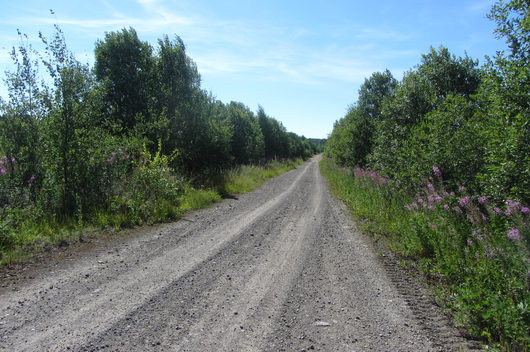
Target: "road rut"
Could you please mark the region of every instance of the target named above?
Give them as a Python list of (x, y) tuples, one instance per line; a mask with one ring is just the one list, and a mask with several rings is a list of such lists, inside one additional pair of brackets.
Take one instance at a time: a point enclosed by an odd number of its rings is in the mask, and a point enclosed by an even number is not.
[(426, 297), (419, 284), (406, 284), (416, 290), (402, 290), (404, 274), (380, 258), (368, 239), (358, 231), (341, 204), (330, 196), (325, 182), (320, 174), (316, 157), (295, 170), (268, 181), (260, 188), (237, 199), (228, 199), (208, 209), (189, 213), (183, 221), (148, 229), (133, 238), (112, 240), (37, 271), (34, 278), (0, 290), (0, 351), (373, 351), (454, 351), (471, 349), (470, 344), (453, 330)]

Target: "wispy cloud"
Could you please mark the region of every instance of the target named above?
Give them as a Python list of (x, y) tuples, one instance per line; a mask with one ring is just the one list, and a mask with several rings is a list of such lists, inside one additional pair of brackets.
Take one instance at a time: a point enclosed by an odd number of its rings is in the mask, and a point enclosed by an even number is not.
[[(377, 43), (389, 40), (402, 42), (410, 39), (411, 35), (394, 30), (387, 30), (375, 28), (357, 28), (353, 25), (331, 26), (322, 31), (298, 26), (278, 25), (271, 22), (258, 25), (250, 21), (208, 17), (208, 15), (185, 11), (173, 2), (170, 9), (161, 0), (136, 0), (131, 6), (141, 6), (144, 16), (129, 15), (117, 10), (110, 1), (100, 0), (107, 9), (105, 18), (90, 18), (38, 16), (34, 13), (29, 17), (12, 19), (12, 23), (53, 24), (68, 26), (84, 33), (88, 37), (101, 35), (102, 31), (108, 31), (131, 26), (136, 28), (142, 40), (146, 36), (176, 33), (182, 36), (189, 49), (190, 55), (198, 65), (200, 73), (213, 75), (247, 74), (259, 80), (286, 80), (302, 84), (315, 85), (323, 84), (323, 80), (332, 80), (353, 83), (358, 83), (375, 71), (385, 69), (383, 63), (386, 59), (404, 57), (418, 54), (413, 50), (378, 47)], [(88, 53), (81, 53), (76, 56), (84, 62), (93, 61), (92, 55)], [(349, 45), (345, 45), (344, 38), (350, 38), (353, 42)], [(310, 41), (319, 42), (319, 45), (307, 45)], [(157, 38), (150, 37), (152, 43)]]
[(104, 29), (109, 28), (113, 28), (119, 26), (140, 26), (143, 28), (158, 28), (178, 24), (188, 25), (192, 23), (188, 19), (181, 17), (168, 15), (163, 17), (155, 18), (146, 18), (126, 17), (128, 16), (102, 19), (85, 19), (63, 18), (35, 17), (18, 19), (18, 21), (14, 21), (10, 24), (20, 23), (20, 21), (36, 24), (50, 24), (69, 25), (78, 27), (91, 29), (100, 28)]

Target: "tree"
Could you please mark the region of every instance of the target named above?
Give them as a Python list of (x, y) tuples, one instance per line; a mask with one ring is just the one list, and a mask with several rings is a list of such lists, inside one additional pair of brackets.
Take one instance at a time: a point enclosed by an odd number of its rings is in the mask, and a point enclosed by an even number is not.
[(280, 122), (266, 114), (263, 107), (259, 106), (257, 114), (257, 117), (264, 141), (264, 151), (266, 159), (283, 158), (287, 158), (289, 155), (287, 133), (285, 127)]
[(36, 191), (42, 180), (41, 161), (38, 156), (41, 146), (41, 140), (39, 132), (40, 123), (47, 112), (46, 106), (42, 104), (42, 96), (44, 92), (40, 89), (38, 73), (39, 65), (38, 54), (28, 42), (27, 35), (18, 32), (21, 44), (18, 48), (12, 47), (11, 57), (15, 66), (15, 71), (6, 73), (5, 84), (8, 90), (9, 102), (0, 101), (0, 156), (10, 161), (11, 168), (14, 167), (13, 160), (16, 165), (17, 173), (10, 172), (8, 177), (4, 177), (4, 182), (9, 181), (10, 185), (3, 185), (0, 197), (4, 204), (23, 203), (27, 201), (24, 197), (23, 190), (27, 189), (27, 185), (31, 183), (31, 196), (34, 200)]
[(481, 103), (481, 110), (484, 117), (483, 139), (486, 144), (486, 170), (481, 176), (481, 183), (490, 195), (500, 200), (511, 198), (518, 199), (526, 203), (530, 203), (530, 99), (528, 94), (530, 87), (530, 1), (518, 0), (498, 1), (492, 8), (488, 17), (498, 23), (495, 32), (498, 38), (504, 38), (510, 50), (506, 53), (502, 52), (488, 62), (483, 85), (479, 95)]
[[(422, 61), (415, 70), (408, 72), (395, 90), (393, 95), (384, 101), (380, 120), (377, 125), (377, 135), (373, 152), (369, 159), (372, 166), (386, 175), (394, 178), (405, 186), (417, 182), (419, 170), (413, 161), (421, 155), (428, 153), (424, 143), (411, 149), (411, 141), (419, 126), (423, 124), (426, 118), (427, 114), (439, 108), (447, 109), (445, 101), (448, 96), (462, 96), (466, 101), (471, 101), (478, 88), (481, 78), (481, 71), (476, 67), (478, 63), (467, 57), (461, 58), (453, 56), (446, 48), (442, 47), (437, 50), (431, 48), (430, 52), (422, 56)], [(448, 114), (437, 114), (437, 118), (449, 118)], [(428, 137), (436, 140), (437, 136), (433, 135)]]
[(67, 48), (62, 31), (55, 25), (55, 33), (50, 41), (41, 34), (40, 37), (46, 47), (43, 63), (53, 81), (53, 86), (47, 92), (45, 99), (49, 112), (43, 121), (43, 162), (46, 174), (45, 185), (49, 205), (63, 216), (79, 215), (83, 212), (80, 208), (87, 204), (88, 184), (91, 180), (90, 169), (87, 162), (97, 139), (91, 135), (96, 131), (91, 118), (94, 106), (92, 103), (95, 81), (87, 65), (81, 64)]
[(381, 110), (383, 102), (385, 98), (392, 95), (398, 84), (397, 80), (392, 75), (388, 69), (383, 72), (377, 72), (372, 74), (370, 78), (365, 79), (359, 90), (359, 96), (357, 102), (357, 106), (361, 109), (360, 113), (364, 115), (369, 119), (379, 119), (381, 116)]
[(465, 57), (457, 57), (450, 53), (448, 49), (442, 46), (437, 50), (431, 47), (429, 53), (422, 55), (422, 60), (418, 68), (418, 72), (421, 76), (425, 77), (432, 87), (436, 99), (443, 99), (449, 94), (458, 94), (469, 98), (472, 94), (476, 93), (481, 81), (481, 71), (478, 67), (478, 61), (470, 58), (466, 55)]
[(231, 102), (227, 107), (228, 120), (232, 129), (232, 141), (231, 139), (232, 154), (237, 164), (247, 164), (259, 161), (264, 155), (264, 145), (263, 136), (257, 120), (249, 109), (241, 103)]
[(146, 42), (140, 41), (134, 28), (130, 28), (115, 32), (106, 33), (103, 41), (99, 40), (96, 42), (95, 55), (95, 65), (94, 70), (97, 78), (103, 85), (105, 93), (106, 107), (106, 114), (111, 121), (117, 123), (127, 131), (133, 128), (140, 119), (149, 119), (149, 107), (153, 97), (153, 66), (152, 47)]
[(198, 117), (194, 115), (194, 99), (200, 95), (200, 77), (195, 64), (186, 54), (185, 46), (180, 37), (175, 36), (174, 41), (170, 41), (167, 35), (158, 41), (158, 51), (155, 60), (155, 70), (156, 74), (157, 88), (154, 93), (156, 94), (156, 109), (158, 114), (163, 114), (167, 117), (169, 125), (169, 136), (164, 148), (168, 151), (188, 145), (188, 140), (195, 134), (200, 133), (196, 128), (194, 121)]

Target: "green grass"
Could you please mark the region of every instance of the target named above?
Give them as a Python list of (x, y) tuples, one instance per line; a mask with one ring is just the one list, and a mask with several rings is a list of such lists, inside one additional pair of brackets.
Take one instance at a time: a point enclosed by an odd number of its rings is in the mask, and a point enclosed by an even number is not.
[(220, 193), (231, 194), (236, 194), (248, 192), (262, 185), (264, 181), (296, 168), (303, 163), (303, 159), (297, 159), (280, 162), (278, 161), (272, 161), (262, 165), (244, 165), (231, 170), (226, 173), (223, 184), (220, 188)]
[[(530, 288), (529, 284), (530, 264), (530, 233), (528, 207), (509, 201), (498, 209), (481, 197), (470, 195), (463, 189), (456, 194), (444, 191), (444, 186), (434, 178), (419, 189), (414, 197), (393, 187), (391, 183), (372, 172), (360, 169), (351, 170), (341, 169), (331, 160), (323, 160), (320, 165), (323, 175), (328, 179), (333, 193), (347, 204), (367, 232), (386, 240), (391, 249), (408, 258), (429, 277), (437, 298), (453, 313), (456, 323), (467, 329), (469, 333), (503, 351), (528, 351), (530, 346)], [(520, 237), (513, 238), (515, 228)]]
[[(54, 218), (46, 215), (36, 209), (12, 209), (5, 211), (0, 220), (0, 266), (7, 265), (25, 260), (33, 254), (56, 246), (61, 243), (71, 243), (77, 241), (81, 235), (89, 231), (95, 236), (103, 230), (110, 229), (119, 230), (145, 224), (161, 223), (175, 220), (182, 216), (187, 211), (204, 208), (222, 200), (222, 196), (229, 194), (235, 195), (251, 191), (261, 185), (264, 181), (293, 169), (302, 164), (303, 160), (299, 159), (280, 162), (274, 161), (258, 166), (242, 166), (228, 171), (224, 174), (220, 186), (209, 188), (195, 188), (188, 182), (179, 182), (169, 183), (173, 187), (180, 187), (176, 193), (173, 189), (164, 190), (168, 183), (163, 184), (162, 188), (158, 182), (152, 182), (152, 187), (156, 187), (156, 197), (152, 196), (153, 192), (145, 189), (140, 192), (133, 192), (125, 193), (110, 200), (109, 205), (98, 209), (85, 219), (68, 219), (59, 222)], [(167, 175), (154, 173), (154, 177), (158, 180), (164, 180)], [(142, 185), (151, 184), (142, 179)], [(128, 188), (134, 189), (134, 184)]]

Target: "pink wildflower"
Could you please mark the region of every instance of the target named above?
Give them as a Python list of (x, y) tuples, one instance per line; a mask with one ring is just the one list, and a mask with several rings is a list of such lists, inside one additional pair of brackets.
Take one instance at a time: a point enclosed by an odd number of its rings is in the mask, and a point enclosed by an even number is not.
[(474, 243), (472, 240), (468, 239), (467, 240), (467, 244), (468, 246), (472, 246)]
[(462, 209), (458, 206), (457, 205), (454, 209), (456, 212), (461, 213), (462, 213)]
[(507, 236), (509, 239), (516, 240), (520, 240), (521, 238), (521, 236), (519, 230), (516, 228), (512, 228), (514, 229), (509, 230), (507, 234)]
[(439, 177), (440, 175), (441, 177), (441, 171), (439, 167), (435, 166), (433, 166), (432, 169), (434, 174)]
[(465, 187), (463, 186), (459, 186), (458, 189), (460, 192), (464, 192), (465, 191)]
[(433, 184), (432, 183), (429, 183), (428, 182), (427, 187), (430, 191), (434, 191), (434, 189), (435, 189)]
[(471, 198), (468, 196), (464, 197), (459, 199), (459, 204), (464, 207), (470, 204)]
[(521, 212), (524, 214), (529, 214), (530, 212), (530, 208), (528, 207), (523, 207), (522, 209), (521, 207)]
[(7, 172), (7, 170), (3, 168), (0, 168), (0, 175), (5, 175)]
[(489, 200), (487, 197), (481, 196), (479, 197), (478, 198), (478, 202), (481, 204), (486, 204), (490, 201)]

